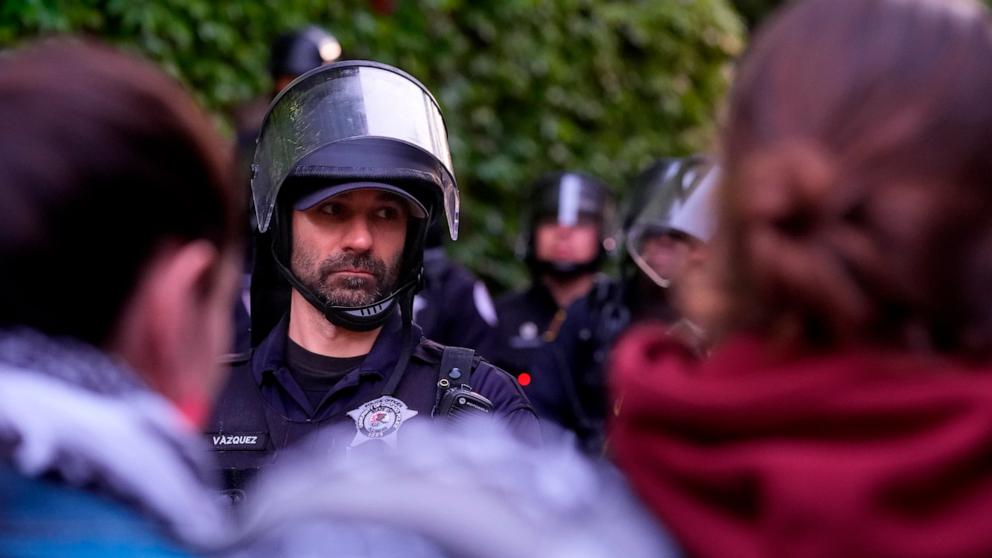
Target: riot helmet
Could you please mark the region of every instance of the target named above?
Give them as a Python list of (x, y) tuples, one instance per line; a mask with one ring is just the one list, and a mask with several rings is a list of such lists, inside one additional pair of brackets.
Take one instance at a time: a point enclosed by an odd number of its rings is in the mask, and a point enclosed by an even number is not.
[[(521, 242), (524, 259), (535, 275), (551, 275), (557, 277), (572, 277), (596, 271), (602, 266), (608, 252), (614, 249), (614, 241), (612, 232), (612, 195), (609, 187), (601, 181), (584, 173), (572, 171), (546, 173), (531, 185), (527, 208), (526, 222)], [(594, 224), (598, 231), (594, 256), (584, 261), (559, 261), (553, 258), (542, 257), (538, 253), (537, 239), (539, 226), (550, 223), (566, 227), (573, 227), (583, 224)]]
[(278, 36), (271, 46), (269, 68), (271, 76), (275, 79), (286, 76), (295, 78), (312, 69), (337, 60), (342, 54), (341, 45), (335, 37), (323, 28), (314, 25), (310, 25)]
[[(654, 162), (636, 180), (624, 222), (626, 252), (643, 274), (660, 287), (669, 287), (672, 278), (664, 254), (665, 248), (655, 243), (668, 242), (707, 243), (712, 239), (716, 226), (716, 194), (720, 171), (710, 160), (701, 155), (680, 159), (661, 159)], [(660, 254), (655, 255), (657, 247)]]
[[(271, 231), (273, 260), (280, 275), (332, 323), (358, 332), (380, 327), (398, 304), (403, 310), (404, 320), (409, 320), (413, 294), (420, 288), (425, 238), (430, 224), (443, 214), (452, 238), (457, 238), (459, 199), (447, 142), (446, 130), (437, 101), (419, 81), (397, 68), (369, 61), (345, 61), (319, 67), (299, 77), (275, 98), (263, 123), (252, 167), (251, 187), (259, 232)], [(291, 270), (292, 212), (306, 210), (331, 198), (356, 189), (373, 189), (389, 192), (408, 202), (410, 210), (407, 231), (397, 279), (389, 292), (370, 304), (354, 307), (336, 305), (304, 284)]]

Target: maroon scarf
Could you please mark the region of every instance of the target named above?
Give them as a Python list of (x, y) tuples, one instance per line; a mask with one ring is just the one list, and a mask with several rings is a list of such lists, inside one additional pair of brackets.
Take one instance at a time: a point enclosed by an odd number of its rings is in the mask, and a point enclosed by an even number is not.
[(644, 501), (679, 538), (690, 555), (719, 557), (818, 556), (992, 556), (992, 372), (909, 356), (866, 350), (815, 358), (777, 355), (755, 339), (737, 338), (720, 347), (709, 361), (700, 363), (657, 328), (642, 328), (627, 335), (614, 351), (612, 373), (620, 410), (611, 429), (612, 454)]

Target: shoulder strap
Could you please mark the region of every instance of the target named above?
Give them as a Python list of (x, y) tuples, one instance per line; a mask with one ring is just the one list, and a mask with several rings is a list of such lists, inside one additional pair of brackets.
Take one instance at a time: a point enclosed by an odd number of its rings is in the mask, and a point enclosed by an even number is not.
[(452, 388), (463, 385), (470, 385), (469, 383), (476, 364), (475, 350), (467, 348), (446, 346), (443, 350), (440, 365), (440, 376), (441, 380), (447, 380)]

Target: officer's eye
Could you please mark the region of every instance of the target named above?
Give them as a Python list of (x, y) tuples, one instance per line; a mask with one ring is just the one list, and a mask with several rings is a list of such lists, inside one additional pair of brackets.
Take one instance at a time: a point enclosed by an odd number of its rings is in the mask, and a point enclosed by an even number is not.
[(379, 219), (390, 221), (400, 220), (402, 213), (401, 209), (395, 206), (390, 205), (379, 207), (375, 212), (375, 216)]
[(330, 202), (324, 204), (319, 208), (320, 212), (332, 216), (341, 216), (344, 212), (344, 208), (342, 204), (334, 202)]

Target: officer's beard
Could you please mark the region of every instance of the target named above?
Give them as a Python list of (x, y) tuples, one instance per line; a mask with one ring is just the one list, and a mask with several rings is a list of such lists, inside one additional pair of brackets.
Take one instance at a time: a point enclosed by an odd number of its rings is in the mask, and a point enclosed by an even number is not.
[[(318, 263), (316, 254), (310, 250), (296, 249), (292, 258), (292, 271), (302, 283), (314, 293), (326, 304), (347, 307), (357, 307), (370, 305), (388, 296), (397, 282), (399, 271), (400, 255), (388, 266), (384, 260), (376, 258), (369, 253), (341, 253), (326, 259)], [(344, 270), (353, 270), (365, 272), (370, 275), (345, 275), (336, 273)]]

